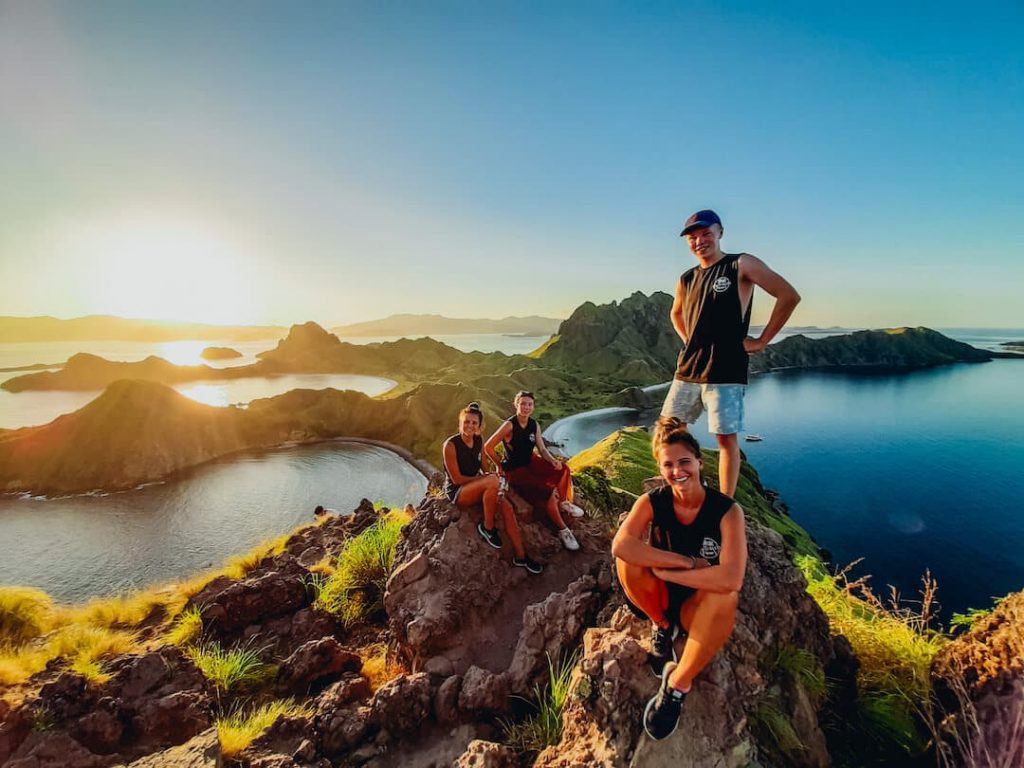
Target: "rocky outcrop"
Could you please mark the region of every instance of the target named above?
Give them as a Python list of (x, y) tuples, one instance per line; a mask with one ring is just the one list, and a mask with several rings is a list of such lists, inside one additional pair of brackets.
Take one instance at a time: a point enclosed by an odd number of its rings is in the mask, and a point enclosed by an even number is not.
[(545, 365), (585, 371), (591, 374), (610, 376), (636, 384), (652, 384), (672, 378), (680, 343), (668, 319), (673, 297), (657, 291), (649, 297), (638, 291), (622, 301), (598, 306), (590, 302), (583, 303), (560, 325), (557, 336), (536, 356)]
[[(843, 686), (851, 687), (856, 666), (845, 643), (832, 641), (825, 616), (805, 591), (803, 576), (789, 561), (780, 536), (754, 522), (748, 526), (750, 561), (740, 600), (736, 629), (726, 647), (697, 679), (685, 705), (678, 732), (657, 745), (642, 734), (641, 715), (646, 702), (656, 692), (657, 682), (646, 663), (651, 624), (637, 619), (623, 606), (614, 613), (608, 625), (586, 631), (582, 659), (573, 678), (574, 692), (564, 714), (562, 743), (541, 753), (535, 765), (545, 768), (568, 768), (572, 766), (744, 766), (752, 764), (826, 766), (830, 759), (817, 716), (822, 703), (820, 695), (807, 691), (777, 659), (784, 653), (800, 649), (815, 666), (817, 674), (827, 674)], [(766, 711), (777, 713), (791, 725), (802, 748), (785, 750), (761, 722)]]
[(946, 737), (945, 748), (955, 764), (970, 765), (1024, 765), (1024, 593), (1016, 593), (1001, 600), (991, 613), (977, 621), (969, 631), (944, 647), (937, 655), (932, 664), (933, 683), (944, 715), (943, 731)]
[(936, 331), (924, 327), (858, 331), (853, 333), (814, 339), (799, 335), (792, 336), (770, 346), (750, 358), (750, 370), (752, 374), (786, 369), (828, 369), (894, 371), (931, 367), (959, 362), (984, 362), (992, 359), (991, 353), (951, 339)]

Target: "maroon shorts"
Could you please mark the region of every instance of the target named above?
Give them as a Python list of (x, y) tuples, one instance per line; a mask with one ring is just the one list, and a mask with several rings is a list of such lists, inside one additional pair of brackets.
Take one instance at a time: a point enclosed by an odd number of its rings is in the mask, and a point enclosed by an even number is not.
[(546, 460), (534, 453), (528, 465), (508, 471), (507, 475), (512, 489), (534, 507), (545, 507), (552, 494), (570, 471), (569, 467), (564, 462), (560, 470), (556, 469)]

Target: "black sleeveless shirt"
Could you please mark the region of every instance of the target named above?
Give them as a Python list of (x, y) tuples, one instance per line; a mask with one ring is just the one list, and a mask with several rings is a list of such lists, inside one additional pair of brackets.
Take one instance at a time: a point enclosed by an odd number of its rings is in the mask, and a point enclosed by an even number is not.
[(739, 254), (728, 254), (706, 270), (698, 266), (684, 273), (680, 278), (683, 300), (683, 323), (687, 333), (687, 342), (679, 355), (675, 379), (699, 383), (723, 384), (727, 383), (746, 384), (748, 379), (748, 354), (742, 346), (749, 330), (752, 303), (742, 312), (739, 291)]
[(529, 417), (525, 428), (520, 426), (517, 416), (515, 415), (506, 420), (513, 426), (511, 436), (504, 442), (505, 450), (505, 459), (502, 463), (504, 470), (510, 470), (525, 466), (530, 463), (536, 440), (537, 423)]
[(653, 514), (651, 537), (651, 546), (693, 557), (705, 558), (711, 565), (718, 565), (722, 546), (721, 519), (734, 503), (733, 499), (712, 488), (705, 488), (706, 497), (694, 521), (688, 525), (681, 524), (674, 513), (672, 488), (666, 485), (649, 493)]
[[(466, 445), (461, 435), (457, 433), (446, 440), (441, 451), (446, 451), (448, 443), (454, 444), (458, 468), (462, 475), (472, 477), (479, 474), (482, 464), (483, 441), (480, 435), (474, 435), (472, 448)], [(460, 486), (455, 484), (450, 474), (446, 463), (442, 461), (446, 474), (444, 491), (449, 500), (454, 500)]]

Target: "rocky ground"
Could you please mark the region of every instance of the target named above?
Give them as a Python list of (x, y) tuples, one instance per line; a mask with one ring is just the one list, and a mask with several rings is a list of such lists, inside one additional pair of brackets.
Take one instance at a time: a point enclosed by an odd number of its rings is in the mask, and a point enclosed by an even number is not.
[[(856, 664), (842, 641), (831, 639), (825, 618), (808, 594), (780, 536), (752, 521), (749, 530), (751, 557), (734, 638), (697, 683), (677, 734), (655, 745), (642, 735), (640, 712), (657, 685), (646, 664), (649, 628), (623, 609), (609, 554), (611, 527), (606, 516), (589, 517), (574, 523), (582, 550), (565, 552), (548, 523), (522, 518), (526, 549), (546, 567), (538, 577), (510, 565), (511, 552), (490, 549), (475, 532), (478, 511), (462, 511), (435, 497), (425, 499), (404, 531), (385, 599), (385, 622), (345, 631), (334, 617), (311, 605), (310, 569), (378, 517), (367, 502), (350, 518), (336, 518), (296, 534), (281, 555), (267, 558), (241, 580), (217, 578), (191, 600), (203, 607), (204, 635), (228, 647), (257, 647), (278, 666), (278, 675), (253, 697), (292, 696), (309, 708), (306, 717), (280, 718), (236, 759), (239, 764), (256, 767), (327, 766), (539, 766), (782, 765), (826, 766), (830, 759), (817, 716), (824, 702), (782, 658), (798, 653), (813, 674), (828, 674), (838, 691), (851, 686)], [(213, 728), (220, 704), (217, 692), (182, 651), (154, 640), (146, 652), (112, 658), (104, 665), (111, 678), (98, 686), (55, 664), (36, 677), (14, 703), (0, 706), (0, 762), (12, 768), (186, 765), (217, 765), (221, 757)], [(561, 660), (580, 647), (561, 743), (540, 752), (518, 752), (502, 744), (503, 726), (530, 714), (525, 704), (547, 680), (549, 660)], [(360, 650), (370, 639), (388, 643), (396, 675), (376, 688), (366, 676)], [(795, 741), (776, 734), (779, 717), (790, 725)]]

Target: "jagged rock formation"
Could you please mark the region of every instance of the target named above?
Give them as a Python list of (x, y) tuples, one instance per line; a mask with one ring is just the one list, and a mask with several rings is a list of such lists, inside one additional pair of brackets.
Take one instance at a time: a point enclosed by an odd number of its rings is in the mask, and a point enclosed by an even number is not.
[(1024, 593), (1016, 593), (1001, 600), (991, 613), (977, 621), (970, 630), (947, 645), (936, 657), (932, 666), (933, 682), (941, 705), (949, 715), (944, 725), (947, 749), (954, 763), (974, 766), (989, 765), (1024, 765)]
[(649, 297), (637, 292), (621, 302), (597, 306), (590, 302), (583, 303), (561, 324), (557, 336), (536, 355), (544, 364), (609, 376), (636, 384), (652, 384), (672, 378), (680, 343), (668, 319), (673, 297), (657, 291)]

